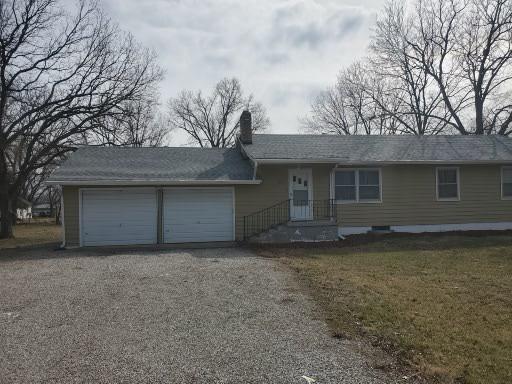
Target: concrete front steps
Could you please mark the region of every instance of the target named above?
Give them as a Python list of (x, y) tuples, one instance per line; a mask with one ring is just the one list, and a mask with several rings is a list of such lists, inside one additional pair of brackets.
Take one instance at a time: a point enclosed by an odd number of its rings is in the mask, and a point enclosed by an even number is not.
[(285, 224), (281, 224), (259, 234), (253, 236), (248, 239), (249, 243), (259, 243), (263, 244), (280, 243), (307, 242), (313, 242), (334, 241), (338, 240), (338, 225), (336, 220), (312, 220), (310, 221), (290, 221)]

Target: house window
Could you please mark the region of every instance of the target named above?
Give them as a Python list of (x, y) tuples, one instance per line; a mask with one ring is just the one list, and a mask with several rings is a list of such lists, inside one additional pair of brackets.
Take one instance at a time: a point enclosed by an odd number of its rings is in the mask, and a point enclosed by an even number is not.
[(334, 174), (334, 196), (337, 201), (346, 202), (379, 202), (381, 199), (381, 182), (380, 171), (377, 169), (360, 169), (356, 170), (352, 169), (348, 170), (336, 170)]
[(378, 170), (359, 170), (359, 185), (358, 187), (359, 191), (358, 195), (360, 201), (375, 201), (380, 200), (380, 174)]
[(502, 191), (502, 198), (507, 199), (512, 199), (512, 167), (503, 167), (502, 170), (502, 175), (501, 179), (502, 185), (501, 187)]
[(458, 168), (450, 167), (452, 168), (437, 168), (437, 173), (436, 177), (437, 181), (437, 200), (459, 200), (459, 172)]
[(356, 192), (356, 171), (352, 170), (348, 170), (346, 171), (337, 171), (335, 174), (335, 199), (342, 201), (357, 201)]

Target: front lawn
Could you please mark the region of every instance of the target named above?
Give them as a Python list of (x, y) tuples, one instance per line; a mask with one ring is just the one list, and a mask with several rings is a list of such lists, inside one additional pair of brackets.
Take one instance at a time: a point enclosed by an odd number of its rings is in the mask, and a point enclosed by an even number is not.
[(304, 286), (317, 301), (334, 333), (340, 337), (363, 337), (394, 353), (403, 361), (413, 366), (426, 376), (441, 382), (498, 384), (512, 382), (512, 236), (507, 234), (481, 237), (459, 235), (394, 237), (383, 237), (365, 244), (361, 242), (339, 248), (293, 249), (277, 251), (283, 262), (295, 270)]
[(61, 241), (61, 226), (54, 224), (54, 220), (48, 219), (37, 219), (30, 223), (18, 224), (14, 227), (14, 238), (8, 239), (0, 239), (0, 249), (40, 245), (54, 243)]

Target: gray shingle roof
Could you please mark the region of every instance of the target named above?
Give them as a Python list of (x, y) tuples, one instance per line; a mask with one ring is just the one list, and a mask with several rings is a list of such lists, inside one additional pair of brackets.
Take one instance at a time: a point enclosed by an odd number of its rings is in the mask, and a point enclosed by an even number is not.
[(149, 180), (157, 182), (174, 181), (240, 181), (251, 180), (253, 176), (252, 166), (248, 160), (242, 158), (239, 150), (234, 148), (226, 149), (176, 148), (162, 147), (158, 148), (80, 147), (58, 168), (51, 175), (49, 182), (63, 181), (67, 182), (84, 181), (145, 181)]
[(243, 146), (248, 155), (257, 160), (303, 160), (330, 161), (350, 164), (382, 162), (512, 162), (512, 139), (501, 136), (423, 136), (401, 135), (387, 136), (367, 135), (351, 136), (329, 135), (291, 135), (257, 134), (253, 136), (253, 144)]

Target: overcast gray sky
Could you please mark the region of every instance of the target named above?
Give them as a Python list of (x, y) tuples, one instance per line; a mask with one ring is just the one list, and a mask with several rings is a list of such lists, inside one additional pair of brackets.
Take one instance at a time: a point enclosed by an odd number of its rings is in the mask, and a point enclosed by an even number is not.
[[(104, 9), (121, 28), (130, 32), (143, 44), (157, 51), (160, 63), (167, 73), (161, 87), (162, 104), (183, 89), (209, 91), (217, 81), (224, 77), (238, 77), (245, 91), (252, 94), (265, 105), (272, 124), (270, 133), (293, 133), (299, 130), (298, 118), (307, 114), (311, 100), (318, 92), (334, 82), (339, 69), (365, 55), (373, 22), (384, 0), (161, 0), (103, 0)], [(169, 145), (183, 145), (186, 141), (184, 135), (173, 133)]]

